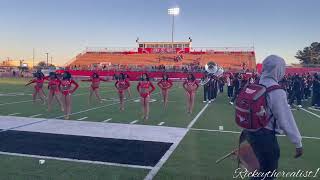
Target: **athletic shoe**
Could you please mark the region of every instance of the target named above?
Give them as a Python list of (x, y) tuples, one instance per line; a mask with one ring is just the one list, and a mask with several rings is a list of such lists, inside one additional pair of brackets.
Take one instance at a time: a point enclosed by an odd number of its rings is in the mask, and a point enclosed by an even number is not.
[(206, 103), (206, 101), (203, 101), (203, 103)]
[(211, 104), (211, 100), (210, 99), (208, 103)]
[(229, 104), (233, 105), (234, 103), (230, 101)]
[(296, 107), (301, 108), (302, 108), (302, 105), (299, 105)]

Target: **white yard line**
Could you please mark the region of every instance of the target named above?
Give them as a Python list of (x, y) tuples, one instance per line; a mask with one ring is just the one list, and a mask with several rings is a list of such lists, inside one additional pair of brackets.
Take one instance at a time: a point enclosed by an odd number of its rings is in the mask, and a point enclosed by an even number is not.
[[(234, 131), (218, 130), (204, 129), (192, 128), (190, 129), (194, 131), (200, 131), (211, 132), (215, 132), (228, 133), (235, 134), (239, 134), (242, 132), (238, 131)], [(304, 136), (301, 137), (304, 139), (313, 139), (320, 140), (320, 137)], [(276, 136), (280, 136), (282, 137), (286, 135), (278, 135)]]
[[(69, 115), (73, 115), (82, 113), (94, 110), (99, 109), (106, 107), (115, 105), (121, 103), (119, 102), (115, 102), (110, 104), (105, 105), (92, 108), (91, 108), (84, 110), (72, 113)], [(137, 98), (132, 98), (128, 100), (123, 101), (125, 102), (133, 101), (135, 100), (139, 98), (140, 97), (135, 97)], [(56, 117), (54, 117), (54, 119), (58, 119), (64, 117), (64, 115)], [(161, 93), (159, 92), (155, 93), (154, 94), (154, 95), (157, 94)]]
[(21, 114), (22, 113), (11, 113), (13, 114), (8, 114), (8, 116), (13, 116)]
[(209, 104), (206, 104), (196, 116), (189, 124), (187, 130), (187, 132), (181, 137), (180, 141), (175, 142), (164, 155), (154, 167), (147, 175), (144, 179), (145, 180), (152, 180), (156, 175), (175, 150), (181, 141), (190, 129), (195, 123), (202, 114), (207, 108)]
[(166, 122), (161, 122), (157, 125), (161, 126)]
[(18, 93), (0, 93), (0, 97), (10, 97), (25, 96), (29, 96), (30, 94), (22, 92)]
[[(42, 119), (44, 120), (40, 120), (35, 122), (24, 124), (19, 126), (13, 127), (6, 129), (0, 130), (0, 133), (3, 132), (10, 130), (11, 130), (27, 126), (40, 123), (48, 121), (48, 119)], [(106, 105), (93, 108), (92, 108), (85, 110), (73, 113), (71, 113), (71, 115), (78, 114), (85, 112), (86, 112), (97, 109), (114, 105), (119, 104), (119, 102), (115, 103), (109, 104)], [(53, 118), (56, 119), (64, 117), (64, 115), (60, 116)], [(132, 101), (137, 98), (133, 98), (129, 100), (125, 100), (128, 101)], [(154, 93), (154, 94), (158, 94), (161, 92), (156, 92), (158, 93)]]
[(202, 114), (207, 108), (209, 105), (210, 104), (206, 104), (196, 116), (190, 123), (187, 128), (190, 129), (195, 123)]
[(80, 121), (83, 120), (87, 119), (89, 117), (83, 117), (78, 119), (76, 119)]
[(309, 107), (308, 109), (316, 111), (318, 111), (319, 113), (320, 109), (316, 109), (316, 108)]
[(138, 122), (138, 120), (133, 120), (135, 121), (130, 122), (130, 124), (134, 124)]
[(8, 105), (15, 104), (23, 103), (27, 102), (31, 102), (34, 100), (27, 100), (23, 101), (9, 102), (0, 104), (0, 106)]
[(29, 157), (43, 159), (59, 160), (66, 161), (74, 162), (85, 163), (93, 164), (108, 165), (112, 166), (127, 167), (133, 168), (146, 169), (152, 169), (152, 167), (148, 166), (131, 165), (127, 164), (112, 163), (96, 161), (82, 160), (73, 159), (69, 158), (61, 158), (45, 156), (34, 155), (22, 154), (18, 153), (14, 153), (2, 152), (0, 150), (0, 154), (7, 155), (16, 156), (25, 157)]
[(42, 115), (43, 114), (35, 114), (37, 115), (28, 116), (31, 118), (38, 117)]
[(320, 118), (320, 115), (314, 113), (303, 108), (299, 108), (302, 110), (308, 113), (317, 117), (318, 118)]
[[(31, 102), (34, 100), (26, 100), (24, 101), (17, 101), (4, 103), (0, 104), (0, 106), (9, 105), (23, 103)], [(90, 93), (86, 92), (88, 93), (81, 93), (73, 95), (74, 96), (78, 96), (87, 95)], [(111, 92), (115, 90), (110, 91), (112, 90), (108, 91), (99, 91), (102, 92)], [(39, 101), (39, 99), (35, 100), (38, 101)]]
[(108, 122), (112, 120), (112, 118), (108, 118), (110, 119), (103, 120), (102, 122)]

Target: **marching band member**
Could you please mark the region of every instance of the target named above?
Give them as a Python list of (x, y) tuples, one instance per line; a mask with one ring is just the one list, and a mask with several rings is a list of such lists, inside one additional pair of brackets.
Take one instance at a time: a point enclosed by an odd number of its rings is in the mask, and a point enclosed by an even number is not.
[(228, 93), (226, 94), (228, 94), (228, 98), (231, 99), (233, 95), (233, 79), (232, 74), (228, 74), (226, 79), (227, 83), (227, 86), (228, 90), (227, 88)]
[(216, 99), (218, 91), (218, 78), (214, 75), (211, 74), (210, 77), (210, 81), (208, 82), (209, 84), (209, 103), (210, 103)]
[(124, 73), (120, 73), (119, 77), (118, 77), (116, 82), (115, 85), (115, 86), (118, 91), (120, 103), (120, 110), (123, 111), (124, 111), (124, 104), (125, 90), (126, 92), (128, 88), (129, 90), (130, 85), (129, 81), (126, 80), (126, 77)]
[(209, 78), (208, 74), (206, 73), (205, 73), (203, 78), (202, 78), (200, 83), (203, 87), (204, 93), (204, 98), (203, 103), (209, 102), (209, 96), (210, 98), (209, 89), (209, 83), (208, 83), (210, 79)]
[(163, 80), (161, 80), (157, 83), (160, 88), (161, 88), (162, 96), (163, 96), (164, 108), (168, 107), (167, 106), (168, 100), (168, 93), (169, 89), (173, 86), (173, 84), (171, 80), (169, 80), (169, 78), (167, 74), (163, 74), (162, 79)]
[(144, 120), (148, 120), (149, 116), (149, 105), (150, 95), (155, 89), (154, 85), (150, 82), (149, 77), (147, 73), (144, 73), (142, 76), (141, 80), (138, 84), (137, 86), (137, 90), (139, 93), (141, 97), (141, 101), (143, 113), (143, 118)]
[[(71, 97), (74, 92), (76, 91), (79, 86), (78, 83), (73, 80), (71, 76), (70, 72), (66, 71), (63, 74), (63, 75), (60, 88), (63, 95), (63, 103), (65, 115), (64, 119), (69, 119), (69, 115), (71, 114), (71, 105), (72, 101)], [(73, 90), (72, 88), (71, 90), (73, 84), (74, 86)]]
[(186, 92), (187, 102), (187, 113), (192, 114), (193, 109), (194, 105), (195, 97), (195, 93), (197, 90), (199, 86), (199, 84), (197, 83), (195, 78), (194, 75), (190, 73), (190, 75), (189, 73), (187, 79), (183, 84), (183, 88), (184, 88)]

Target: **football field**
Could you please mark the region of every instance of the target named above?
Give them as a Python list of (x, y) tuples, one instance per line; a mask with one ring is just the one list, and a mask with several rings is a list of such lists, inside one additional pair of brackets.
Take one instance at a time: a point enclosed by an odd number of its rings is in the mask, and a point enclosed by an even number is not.
[[(119, 110), (118, 96), (113, 82), (101, 83), (100, 93), (103, 99), (102, 104), (95, 100), (89, 106), (88, 101), (88, 93), (89, 83), (81, 83), (79, 88), (72, 97), (72, 114), (69, 121), (63, 120), (63, 114), (55, 101), (51, 112), (47, 112), (47, 106), (38, 101), (33, 104), (32, 100), (33, 86), (23, 87), (29, 79), (7, 79), (1, 78), (0, 86), (0, 179), (7, 180), (101, 180), (146, 179), (185, 180), (232, 179), (238, 163), (231, 159), (227, 159), (219, 164), (214, 163), (217, 159), (237, 148), (240, 130), (234, 122), (234, 107), (229, 104), (226, 93), (220, 93), (216, 101), (210, 104), (202, 102), (202, 87), (198, 89), (193, 115), (186, 114), (186, 99), (181, 83), (176, 83), (170, 91), (168, 108), (163, 110), (163, 105), (158, 87), (151, 97), (150, 110), (150, 116), (148, 121), (142, 121), (141, 107), (136, 89), (136, 84), (132, 83), (131, 91), (132, 95), (126, 99), (124, 113)], [(281, 155), (279, 169), (285, 171), (310, 170), (315, 171), (320, 168), (318, 151), (320, 150), (320, 111), (310, 108), (310, 103), (305, 101), (302, 109), (292, 109), (297, 124), (303, 137), (304, 155), (298, 159), (293, 159), (295, 148), (286, 137), (282, 136), (278, 138), (281, 149)], [(39, 159), (44, 159), (45, 163), (39, 165)]]

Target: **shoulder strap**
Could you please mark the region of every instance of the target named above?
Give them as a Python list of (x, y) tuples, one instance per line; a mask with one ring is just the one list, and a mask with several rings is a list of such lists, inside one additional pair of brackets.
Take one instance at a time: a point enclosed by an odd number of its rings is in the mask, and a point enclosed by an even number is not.
[(284, 89), (279, 85), (275, 85), (271, 86), (267, 88), (266, 89), (266, 93), (270, 93), (272, 91), (279, 89)]

